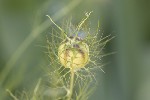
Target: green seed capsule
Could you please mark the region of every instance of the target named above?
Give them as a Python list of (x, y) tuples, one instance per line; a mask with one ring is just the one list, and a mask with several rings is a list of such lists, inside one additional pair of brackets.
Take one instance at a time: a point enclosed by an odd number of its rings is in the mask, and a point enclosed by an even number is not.
[(67, 68), (71, 68), (75, 69), (82, 68), (88, 63), (89, 59), (89, 48), (87, 44), (83, 42), (81, 38), (79, 37), (69, 37), (69, 38), (63, 41), (60, 45), (58, 49), (58, 55), (60, 62), (63, 66)]

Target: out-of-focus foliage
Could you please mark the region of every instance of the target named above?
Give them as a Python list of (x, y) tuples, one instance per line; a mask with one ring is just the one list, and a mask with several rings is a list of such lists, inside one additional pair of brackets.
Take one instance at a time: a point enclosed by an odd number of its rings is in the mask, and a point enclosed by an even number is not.
[(60, 25), (64, 20), (70, 18), (72, 15), (72, 21), (76, 24), (81, 20), (83, 15), (85, 11), (94, 11), (90, 19), (92, 27), (96, 26), (97, 20), (101, 20), (100, 21), (101, 32), (105, 35), (111, 34), (117, 37), (109, 43), (105, 48), (105, 53), (116, 51), (118, 52), (114, 55), (108, 56), (105, 57), (105, 63), (109, 62), (111, 63), (104, 67), (105, 74), (100, 71), (99, 78), (100, 82), (96, 91), (89, 99), (90, 100), (149, 100), (150, 98), (150, 85), (149, 87), (150, 81), (149, 77), (150, 73), (150, 10), (150, 2), (147, 0), (143, 0), (139, 1), (135, 0), (0, 0), (0, 100), (11, 100), (9, 95), (6, 91), (6, 89), (10, 89), (15, 95), (19, 95), (22, 90), (29, 91), (34, 89), (36, 85), (39, 78), (40, 77), (45, 74), (42, 68), (48, 65), (49, 63), (47, 55), (44, 53), (46, 49), (42, 47), (46, 45), (46, 34), (50, 34), (52, 30), (49, 28), (51, 24), (45, 15), (51, 15), (54, 20)]

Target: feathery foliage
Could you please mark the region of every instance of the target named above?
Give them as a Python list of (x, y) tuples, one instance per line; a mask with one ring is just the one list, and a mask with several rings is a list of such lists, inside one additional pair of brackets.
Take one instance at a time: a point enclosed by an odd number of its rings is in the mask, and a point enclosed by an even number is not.
[[(21, 100), (88, 100), (89, 96), (92, 94), (95, 89), (97, 82), (96, 74), (96, 70), (99, 69), (104, 72), (101, 67), (105, 65), (101, 63), (99, 63), (101, 59), (104, 55), (102, 51), (105, 46), (113, 37), (110, 36), (102, 37), (98, 40), (98, 34), (100, 34), (99, 26), (98, 22), (98, 27), (95, 31), (91, 31), (91, 29), (85, 23), (88, 19), (91, 13), (92, 12), (84, 14), (87, 16), (76, 26), (72, 25), (71, 21), (67, 21), (64, 25), (64, 29), (63, 29), (56, 24), (51, 18), (51, 17), (47, 15), (53, 24), (57, 25), (55, 26), (62, 32), (58, 32), (56, 28), (52, 28), (52, 32), (51, 34), (47, 36), (47, 48), (48, 52), (47, 53), (49, 57), (50, 64), (49, 65), (45, 70), (47, 74), (46, 74), (42, 80), (40, 79), (35, 88), (33, 92), (29, 94), (28, 96), (26, 92), (22, 93)], [(89, 49), (88, 56), (90, 56), (86, 59), (88, 60), (86, 64), (80, 68), (69, 67), (64, 67), (60, 61), (60, 58), (58, 54), (58, 49), (62, 42), (67, 41), (65, 40), (69, 39), (70, 45), (79, 44), (85, 43), (88, 45)], [(15, 100), (20, 100), (15, 96), (8, 90), (7, 90), (14, 99)], [(83, 51), (80, 47), (78, 50), (82, 51), (82, 57), (86, 56), (85, 55), (85, 51)], [(77, 41), (72, 42), (73, 39), (79, 39), (77, 43)], [(77, 48), (78, 47), (72, 47), (71, 50), (73, 50)], [(71, 62), (71, 66), (72, 64), (74, 62)], [(67, 54), (65, 55), (68, 55), (68, 51)]]

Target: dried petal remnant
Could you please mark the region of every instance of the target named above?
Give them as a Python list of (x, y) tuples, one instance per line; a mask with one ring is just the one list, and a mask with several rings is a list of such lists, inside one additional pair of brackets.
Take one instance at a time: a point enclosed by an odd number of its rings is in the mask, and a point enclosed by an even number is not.
[(89, 48), (87, 44), (83, 42), (81, 38), (77, 37), (70, 37), (69, 40), (64, 40), (60, 45), (58, 49), (58, 53), (59, 59), (62, 65), (67, 68), (72, 68), (76, 69), (84, 67), (88, 62), (89, 60)]

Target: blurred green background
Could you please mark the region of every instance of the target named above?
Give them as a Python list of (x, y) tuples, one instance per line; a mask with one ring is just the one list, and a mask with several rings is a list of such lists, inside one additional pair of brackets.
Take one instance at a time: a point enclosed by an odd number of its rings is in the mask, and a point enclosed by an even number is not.
[(94, 11), (90, 18), (91, 26), (96, 26), (98, 20), (100, 20), (101, 28), (105, 36), (111, 34), (117, 37), (109, 43), (104, 50), (105, 53), (116, 51), (117, 53), (113, 55), (103, 58), (104, 62), (109, 62), (111, 63), (104, 67), (105, 74), (101, 71), (98, 77), (100, 82), (97, 89), (94, 94), (88, 100), (150, 100), (150, 0), (0, 0), (0, 100), (11, 100), (8, 94), (5, 90), (9, 89), (17, 95), (23, 90), (32, 90), (40, 77), (44, 74), (42, 67), (47, 66), (49, 63), (47, 55), (44, 53), (46, 49), (40, 46), (46, 46), (46, 34), (51, 34), (51, 29), (50, 27), (52, 23), (49, 20), (45, 15), (49, 15), (60, 25), (66, 19), (72, 16), (73, 22), (76, 25), (84, 16), (84, 11)]

